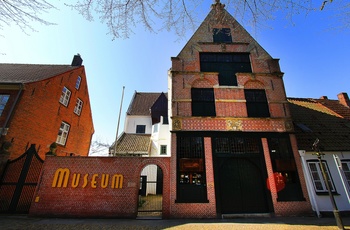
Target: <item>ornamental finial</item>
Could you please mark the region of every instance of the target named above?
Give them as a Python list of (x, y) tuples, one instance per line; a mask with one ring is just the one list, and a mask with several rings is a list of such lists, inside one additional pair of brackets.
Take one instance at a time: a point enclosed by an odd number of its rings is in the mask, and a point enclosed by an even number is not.
[(220, 3), (220, 0), (215, 0), (215, 4), (212, 4), (211, 6), (211, 10), (212, 8), (215, 12), (214, 16), (216, 23), (223, 23), (225, 18), (225, 15), (224, 10), (225, 4)]
[(216, 9), (218, 11), (223, 10), (225, 6), (225, 4), (223, 4), (219, 1), (221, 0), (215, 0), (215, 4), (212, 4), (211, 7), (212, 9)]

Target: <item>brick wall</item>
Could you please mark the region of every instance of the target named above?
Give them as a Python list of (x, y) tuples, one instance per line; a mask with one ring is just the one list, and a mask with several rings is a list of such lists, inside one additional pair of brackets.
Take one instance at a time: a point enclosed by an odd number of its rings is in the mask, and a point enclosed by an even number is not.
[[(10, 159), (14, 159), (24, 153), (27, 147), (34, 143), (37, 147), (38, 153), (42, 159), (45, 159), (45, 153), (49, 151), (49, 145), (56, 141), (57, 136), (62, 120), (70, 125), (70, 129), (67, 141), (65, 146), (59, 145), (57, 151), (57, 155), (66, 155), (70, 153), (86, 156), (89, 150), (92, 135), (94, 131), (87, 84), (84, 67), (81, 67), (68, 72), (42, 81), (26, 84), (21, 97), (17, 105), (9, 124), (9, 130), (3, 141), (8, 141), (12, 142)], [(71, 91), (71, 97), (67, 107), (60, 103), (59, 101), (64, 85)], [(84, 102), (80, 117), (73, 112), (78, 97)], [(75, 84), (78, 76), (81, 76), (82, 80), (79, 90), (75, 89)], [(15, 97), (11, 95), (10, 101)]]
[[(30, 210), (30, 216), (53, 217), (102, 217), (106, 218), (110, 217), (117, 218), (135, 218), (137, 214), (138, 195), (140, 184), (140, 177), (142, 169), (149, 164), (156, 164), (162, 169), (164, 178), (163, 181), (163, 217), (169, 217), (169, 179), (168, 181), (170, 171), (169, 168), (170, 158), (149, 158), (127, 157), (120, 158), (114, 157), (47, 157), (43, 167), (39, 181)], [(52, 187), (55, 171), (60, 168), (66, 168), (70, 170), (70, 176), (66, 187)], [(101, 182), (103, 174), (107, 175), (111, 178), (114, 174), (119, 174), (123, 176), (122, 188), (111, 188), (112, 183), (110, 179), (106, 188), (102, 188)], [(72, 187), (73, 178), (73, 174), (80, 174), (80, 180), (76, 187)], [(88, 184), (84, 188), (84, 176), (87, 175)], [(94, 176), (95, 174), (96, 188), (94, 188)]]

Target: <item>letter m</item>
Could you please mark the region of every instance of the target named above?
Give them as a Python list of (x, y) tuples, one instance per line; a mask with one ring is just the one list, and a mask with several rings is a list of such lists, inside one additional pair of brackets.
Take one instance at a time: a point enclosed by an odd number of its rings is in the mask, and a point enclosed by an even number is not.
[(123, 182), (123, 175), (119, 174), (114, 174), (112, 179), (112, 183), (111, 187), (114, 188), (122, 188)]
[(52, 187), (67, 187), (69, 177), (70, 173), (70, 170), (67, 168), (60, 168), (56, 170), (52, 184)]

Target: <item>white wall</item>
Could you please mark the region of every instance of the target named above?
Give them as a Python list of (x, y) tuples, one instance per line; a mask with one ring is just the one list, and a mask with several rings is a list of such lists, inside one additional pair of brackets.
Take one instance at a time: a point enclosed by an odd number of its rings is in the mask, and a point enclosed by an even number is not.
[(127, 115), (125, 119), (125, 123), (124, 132), (127, 133), (136, 133), (136, 126), (139, 125), (146, 125), (145, 134), (151, 134), (152, 130), (152, 123), (151, 116), (135, 116)]
[[(327, 161), (328, 168), (331, 176), (333, 180), (336, 191), (339, 195), (334, 195), (335, 202), (339, 211), (350, 211), (350, 206), (346, 191), (344, 187), (343, 182), (337, 168), (337, 166), (332, 155), (335, 154), (338, 156), (340, 160), (350, 160), (350, 152), (322, 152), (325, 154), (321, 159)], [(312, 178), (309, 169), (306, 164), (307, 160), (318, 160), (317, 155), (311, 155), (315, 152), (306, 152), (300, 149), (299, 153), (304, 152), (301, 155), (300, 153), (303, 164), (303, 170), (304, 174), (309, 174), (305, 175), (305, 179), (308, 184), (308, 191), (309, 195), (314, 211), (333, 212), (333, 207), (329, 195), (322, 195), (316, 194), (315, 190), (314, 185), (311, 180)], [(348, 183), (345, 180), (344, 183)], [(350, 194), (350, 191), (347, 192)]]
[[(169, 124), (162, 124), (163, 122), (163, 117), (161, 117), (161, 122), (154, 125), (153, 124), (151, 140), (152, 141), (151, 152), (150, 156), (158, 156), (160, 157), (171, 156), (170, 151), (170, 137)], [(161, 145), (166, 145), (167, 147), (167, 154), (165, 155), (160, 155), (160, 149)], [(158, 127), (158, 131), (156, 133), (154, 130), (156, 125)]]
[[(157, 165), (148, 165), (142, 170), (141, 175), (142, 176), (147, 176), (147, 182), (156, 182), (157, 180)], [(146, 195), (155, 195), (156, 193), (156, 183), (147, 183), (146, 191)]]

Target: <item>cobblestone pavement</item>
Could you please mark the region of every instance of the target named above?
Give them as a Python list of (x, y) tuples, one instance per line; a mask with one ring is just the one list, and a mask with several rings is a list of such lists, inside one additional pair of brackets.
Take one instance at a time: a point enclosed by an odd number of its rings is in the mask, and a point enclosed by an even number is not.
[[(0, 230), (6, 230), (11, 229), (15, 230), (20, 229), (33, 229), (37, 230), (46, 229), (58, 229), (63, 230), (74, 229), (81, 230), (86, 229), (90, 230), (99, 229), (128, 229), (132, 230), (145, 229), (166, 229), (173, 230), (181, 229), (200, 230), (204, 229), (209, 230), (232, 229), (250, 229), (283, 230), (317, 229), (334, 230), (338, 229), (334, 218), (300, 217), (276, 218), (247, 218), (225, 219), (173, 219), (151, 220), (119, 219), (76, 219), (48, 218), (34, 218), (23, 215), (0, 215)], [(350, 230), (350, 217), (342, 218), (345, 228)]]

